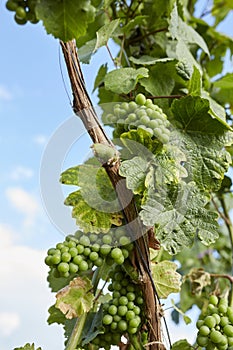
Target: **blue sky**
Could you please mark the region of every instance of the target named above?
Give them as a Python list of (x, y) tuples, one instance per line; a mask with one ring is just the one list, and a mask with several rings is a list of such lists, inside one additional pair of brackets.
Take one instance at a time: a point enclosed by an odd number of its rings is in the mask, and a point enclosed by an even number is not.
[[(59, 63), (59, 42), (47, 35), (41, 25), (33, 25), (19, 26), (15, 24), (12, 14), (4, 9), (5, 1), (0, 3), (0, 41), (1, 45), (0, 66), (0, 118), (1, 122), (0, 141), (0, 157), (1, 161), (0, 182), (1, 203), (0, 220), (1, 263), (0, 268), (0, 350), (10, 350), (27, 342), (34, 342), (44, 350), (63, 350), (63, 334), (60, 326), (46, 326), (47, 308), (54, 303), (54, 297), (47, 288), (46, 277), (47, 269), (43, 262), (46, 250), (63, 239), (63, 235), (59, 227), (55, 227), (46, 213), (41, 196), (40, 175), (41, 164), (49, 167), (48, 161), (44, 162), (44, 151), (48, 149), (48, 145), (65, 125), (71, 120), (72, 112), (63, 84)], [(88, 153), (91, 142), (87, 137), (83, 136), (73, 147), (71, 151), (63, 160), (62, 167), (66, 168), (70, 165), (80, 163)], [(106, 53), (104, 48), (93, 58), (91, 66), (83, 66), (88, 92), (92, 91), (95, 74), (101, 62), (101, 55)], [(232, 13), (220, 29), (232, 36), (233, 20)], [(173, 336), (172, 341), (185, 334), (188, 328), (179, 332), (175, 331), (177, 338)], [(51, 162), (51, 168), (54, 162), (59, 165), (59, 160), (53, 158)], [(232, 65), (227, 65), (226, 70), (232, 71)], [(92, 96), (94, 103), (97, 103), (96, 96)], [(67, 86), (69, 91), (69, 85), (67, 80)]]

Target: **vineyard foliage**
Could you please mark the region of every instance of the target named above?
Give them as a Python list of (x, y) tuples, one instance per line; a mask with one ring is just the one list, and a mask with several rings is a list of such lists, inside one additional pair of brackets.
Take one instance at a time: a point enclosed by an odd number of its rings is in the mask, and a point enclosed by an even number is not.
[[(109, 348), (113, 345), (125, 350), (123, 342), (128, 342), (127, 349), (144, 349), (151, 340), (151, 331), (145, 306), (145, 294), (141, 287), (140, 272), (135, 261), (136, 238), (130, 229), (106, 169), (120, 160), (119, 173), (131, 195), (142, 226), (141, 235), (146, 237), (148, 229), (152, 229), (153, 237), (149, 237), (151, 274), (157, 295), (160, 299), (167, 299), (173, 293), (180, 293), (177, 304), (170, 300), (172, 320), (178, 324), (182, 318), (188, 323), (192, 321), (185, 313), (195, 305), (199, 308), (200, 314), (196, 332), (196, 344), (189, 344), (185, 338), (170, 345), (165, 333), (164, 345), (155, 349), (233, 349), (233, 227), (230, 214), (233, 207), (232, 180), (233, 133), (232, 124), (233, 98), (233, 73), (225, 72), (224, 67), (227, 57), (233, 57), (233, 38), (218, 31), (218, 26), (233, 9), (232, 2), (216, 0), (197, 17), (199, 7), (196, 0), (61, 0), (8, 0), (5, 7), (12, 12), (17, 23), (24, 26), (28, 22), (42, 24), (47, 32), (63, 42), (76, 41), (78, 57), (81, 63), (89, 65), (91, 74), (92, 58), (99, 50), (103, 52), (97, 75), (93, 80), (93, 91), (97, 91), (101, 112), (99, 116), (103, 126), (110, 132), (115, 148), (99, 143), (93, 144), (93, 157), (85, 162), (63, 171), (60, 178), (61, 184), (76, 186), (76, 190), (65, 199), (65, 205), (72, 207), (72, 216), (77, 224), (77, 232), (70, 234), (54, 248), (49, 249), (45, 261), (49, 268), (48, 279), (50, 290), (56, 294), (56, 302), (50, 307), (48, 323), (63, 324), (65, 332), (65, 346), (66, 350)], [(26, 344), (23, 349), (34, 349), (34, 345)], [(211, 26), (205, 19), (211, 16)]]

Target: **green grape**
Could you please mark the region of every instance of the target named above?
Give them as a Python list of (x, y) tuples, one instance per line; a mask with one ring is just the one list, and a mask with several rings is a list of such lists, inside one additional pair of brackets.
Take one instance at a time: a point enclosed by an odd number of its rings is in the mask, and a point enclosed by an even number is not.
[(114, 260), (116, 264), (121, 265), (123, 264), (125, 259), (123, 255), (122, 256)]
[(121, 306), (118, 306), (118, 315), (121, 316), (125, 316), (128, 310), (127, 306), (123, 305), (119, 305)]
[(201, 326), (199, 330), (199, 334), (203, 336), (209, 336), (207, 335), (211, 332), (210, 331), (209, 327), (208, 327), (204, 325), (202, 326)]
[(135, 293), (131, 292), (129, 292), (128, 291), (127, 296), (128, 301), (134, 301), (136, 297)]
[(141, 93), (139, 93), (135, 98), (135, 102), (139, 105), (145, 105), (146, 101), (147, 101), (145, 96)]
[(129, 102), (128, 106), (130, 111), (132, 111), (136, 110), (138, 106), (137, 103), (134, 102), (134, 101), (130, 101), (132, 102)]
[(84, 250), (83, 255), (88, 257), (90, 255), (91, 251), (92, 250), (88, 247), (85, 247)]
[(63, 274), (69, 271), (69, 264), (65, 262), (62, 262), (58, 264), (57, 268), (59, 272)]
[(127, 307), (129, 310), (133, 310), (135, 306), (135, 305), (133, 301), (129, 301), (127, 305)]
[(114, 315), (116, 315), (118, 310), (116, 305), (111, 305), (108, 309), (108, 313), (113, 316)]
[(219, 315), (219, 314), (215, 313), (211, 315), (215, 318), (217, 326), (220, 322), (221, 318)]
[(114, 248), (111, 252), (111, 256), (114, 260), (119, 259), (122, 257), (122, 252), (120, 248)]
[(203, 336), (199, 336), (198, 334), (197, 339), (197, 344), (202, 347), (203, 347), (207, 346), (209, 339), (208, 341), (208, 337)]
[(79, 270), (82, 271), (87, 271), (88, 269), (88, 263), (85, 261), (83, 259), (79, 265)]
[(117, 314), (113, 316), (113, 320), (116, 322), (118, 322), (123, 318)]
[(16, 16), (18, 19), (22, 19), (21, 20), (26, 18), (26, 12), (24, 8), (20, 6), (18, 6), (16, 10)]
[(233, 336), (233, 325), (227, 324), (229, 325), (225, 325), (223, 328), (223, 330), (224, 334), (230, 337)]
[(13, 1), (9, 0), (8, 2), (7, 0), (5, 7), (6, 5), (6, 7), (9, 11), (13, 11), (15, 12), (18, 6), (17, 2), (15, 1)]
[(79, 264), (83, 261), (83, 257), (80, 255), (78, 255), (73, 258), (73, 263), (78, 264), (76, 265), (81, 265)]
[(220, 331), (215, 330), (211, 330), (210, 335), (210, 340), (214, 343), (216, 344), (221, 343), (222, 339), (222, 335)]
[(204, 323), (204, 320), (199, 320), (196, 322), (196, 326), (199, 330), (200, 328)]
[(80, 244), (86, 247), (89, 247), (90, 245), (90, 240), (88, 236), (84, 235), (82, 236), (81, 236), (79, 240)]
[(47, 255), (49, 256), (46, 256), (45, 260), (45, 264), (49, 266), (52, 266), (53, 264), (52, 260), (52, 256), (51, 255)]
[(136, 318), (130, 320), (129, 323), (129, 327), (135, 328), (139, 327), (139, 326), (141, 322), (141, 320), (139, 316), (134, 317)]
[(64, 262), (69, 262), (71, 259), (71, 254), (67, 253), (69, 252), (64, 252), (61, 256), (61, 260)]
[(60, 251), (62, 253), (68, 252), (69, 250), (70, 249), (66, 246), (65, 246), (61, 248)]
[(214, 328), (216, 324), (216, 320), (215, 317), (211, 316), (207, 316), (204, 321), (204, 324), (208, 326), (210, 328)]
[(69, 265), (69, 271), (72, 275), (73, 274), (77, 273), (79, 269), (78, 265), (75, 264), (70, 262)]
[(94, 243), (91, 247), (91, 250), (94, 252), (99, 252), (100, 248), (100, 245), (98, 243)]
[(52, 256), (51, 257), (51, 261), (53, 265), (56, 265), (60, 263), (61, 261), (61, 255), (60, 254), (56, 254)]
[(82, 244), (78, 244), (76, 248), (78, 252), (78, 254), (82, 254), (83, 253), (85, 248), (84, 247)]
[(148, 127), (150, 122), (150, 118), (147, 116), (142, 116), (140, 119), (140, 123), (144, 126)]
[(108, 255), (111, 251), (111, 246), (108, 244), (103, 244), (100, 248), (100, 253), (104, 256)]
[(233, 346), (233, 335), (231, 336), (229, 336), (228, 339), (228, 344), (229, 346)]
[(130, 328), (128, 328), (128, 332), (129, 334), (133, 334), (137, 333), (138, 329), (137, 327), (135, 328), (128, 327)]
[[(56, 249), (61, 250), (64, 246), (64, 244), (63, 243), (59, 243), (57, 244), (56, 245)], [(53, 249), (53, 248), (52, 247), (52, 249)]]
[(77, 254), (78, 256), (78, 252), (77, 248), (73, 247), (72, 247), (68, 250), (70, 251), (68, 251), (72, 258), (76, 256)]
[(128, 298), (125, 296), (121, 296), (119, 299), (119, 304), (122, 305), (127, 305), (128, 303)]
[[(141, 312), (141, 310), (139, 306), (134, 306), (133, 309), (133, 313), (134, 311), (135, 315), (139, 315)], [(128, 306), (129, 309), (129, 303), (133, 303), (131, 302), (129, 302), (127, 306)]]
[(125, 316), (126, 316), (126, 320), (129, 321), (134, 319), (135, 318), (135, 314), (134, 311), (130, 310), (128, 310)]
[(110, 327), (111, 329), (111, 330), (115, 331), (117, 329), (118, 325), (118, 323), (114, 321), (115, 322), (112, 322)]
[(103, 316), (103, 324), (105, 325), (109, 325), (113, 322), (113, 318), (112, 315), (107, 314)]
[(126, 321), (122, 320), (121, 319), (118, 323), (118, 328), (119, 330), (124, 332), (125, 331), (126, 331), (128, 326)]
[(224, 316), (220, 318), (220, 325), (223, 327), (229, 324), (229, 320), (227, 316)]
[(102, 241), (105, 245), (106, 244), (110, 245), (112, 242), (112, 236), (111, 235), (107, 235), (107, 234), (103, 236)]
[(99, 258), (99, 256), (97, 252), (91, 252), (89, 256), (89, 259), (94, 262)]
[(71, 250), (71, 248), (75, 248), (76, 246), (76, 242), (74, 240), (70, 240), (67, 244), (67, 245)]

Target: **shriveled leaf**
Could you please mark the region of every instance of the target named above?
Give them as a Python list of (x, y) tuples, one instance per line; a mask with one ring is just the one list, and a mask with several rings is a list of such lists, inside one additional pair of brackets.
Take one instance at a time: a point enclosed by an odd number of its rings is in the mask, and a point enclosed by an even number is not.
[(177, 266), (175, 263), (170, 261), (165, 260), (157, 263), (152, 263), (151, 269), (153, 278), (156, 288), (157, 291), (160, 298), (166, 298), (172, 293), (177, 293), (180, 291), (181, 281), (181, 276), (180, 274), (176, 272)]
[(121, 93), (125, 93), (126, 94), (133, 90), (140, 79), (149, 77), (148, 76), (148, 69), (144, 68), (135, 69), (133, 68), (122, 68), (111, 71), (105, 76), (105, 88), (119, 94)]
[(94, 296), (92, 292), (92, 284), (90, 280), (86, 277), (77, 277), (70, 282), (69, 285), (64, 288), (55, 295), (57, 300), (55, 306), (60, 309), (67, 319), (71, 319), (74, 318), (79, 317), (83, 314), (88, 312), (93, 306)]
[(173, 344), (171, 350), (193, 350), (193, 346), (191, 344), (190, 345), (186, 339), (182, 339), (182, 340), (177, 341), (174, 343)]
[(192, 294), (200, 296), (202, 292), (203, 288), (204, 288), (209, 285), (211, 285), (211, 277), (209, 273), (207, 272), (202, 268), (194, 268), (190, 270), (189, 274), (185, 276), (185, 280), (189, 280), (191, 284), (191, 288)]
[(91, 0), (68, 0), (64, 1), (50, 0), (40, 0), (36, 6), (36, 14), (38, 19), (42, 20), (46, 30), (48, 34), (52, 34), (55, 38), (59, 38), (61, 40), (65, 42), (76, 38), (77, 39), (82, 36), (86, 34), (88, 23), (93, 22), (95, 18), (95, 7), (91, 5)]
[(112, 37), (112, 35), (116, 29), (117, 28), (118, 28), (120, 21), (120, 19), (116, 19), (114, 20), (113, 20), (109, 23), (106, 24), (97, 31), (96, 36), (97, 34), (97, 39), (96, 44), (94, 50), (95, 51), (99, 48), (107, 44), (108, 40)]
[(156, 191), (150, 188), (142, 206), (142, 211), (140, 212), (140, 216), (144, 224), (148, 226), (156, 225), (156, 236), (164, 248), (171, 254), (175, 254), (180, 251), (183, 247), (190, 247), (193, 243), (196, 232), (198, 232), (198, 235), (203, 244), (208, 245), (214, 242), (218, 236), (218, 231), (217, 214), (204, 208), (208, 201), (208, 199), (199, 191), (194, 182), (187, 183), (181, 182), (176, 185), (163, 185)]

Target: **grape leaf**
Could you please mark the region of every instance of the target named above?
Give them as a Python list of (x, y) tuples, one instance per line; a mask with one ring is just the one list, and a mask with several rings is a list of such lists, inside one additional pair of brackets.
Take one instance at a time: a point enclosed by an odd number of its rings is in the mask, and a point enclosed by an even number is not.
[(139, 194), (140, 193), (144, 190), (145, 186), (145, 179), (147, 171), (149, 165), (148, 161), (140, 157), (134, 157), (133, 159), (122, 162), (119, 172), (121, 176), (126, 177), (126, 184), (127, 188), (132, 190), (135, 194)]
[(47, 321), (49, 325), (55, 323), (60, 324), (64, 324), (66, 320), (66, 319), (63, 313), (54, 305), (53, 305), (48, 309), (49, 315), (49, 316)]
[(166, 298), (172, 293), (177, 293), (180, 291), (181, 281), (181, 276), (180, 274), (176, 272), (177, 266), (174, 262), (165, 260), (157, 263), (152, 262), (151, 268), (152, 274), (153, 279), (155, 284), (158, 295), (161, 298)]
[(189, 93), (194, 96), (196, 95), (199, 96), (201, 95), (202, 82), (201, 75), (199, 69), (195, 66), (194, 65), (192, 76), (189, 82), (188, 87)]
[(142, 210), (139, 215), (146, 226), (151, 226), (156, 225), (156, 237), (164, 248), (171, 254), (175, 254), (180, 251), (183, 247), (190, 247), (193, 243), (196, 232), (199, 238), (203, 244), (208, 245), (214, 242), (218, 236), (218, 226), (217, 219), (218, 215), (214, 212), (209, 211), (204, 207), (208, 202), (208, 198), (198, 190), (194, 182), (191, 182), (187, 184), (181, 181), (179, 184), (166, 185), (160, 186), (156, 192), (153, 188), (149, 188), (147, 195), (144, 199), (144, 203), (142, 205)]
[(83, 314), (88, 312), (93, 306), (94, 296), (92, 292), (92, 284), (90, 280), (86, 277), (77, 277), (70, 282), (69, 285), (64, 288), (56, 294), (56, 302), (55, 306), (62, 311), (62, 312), (66, 317), (68, 319), (79, 317)]
[(103, 334), (104, 332), (104, 328), (102, 324), (103, 314), (103, 309), (101, 306), (98, 311), (99, 312), (92, 312), (88, 313), (84, 328), (82, 332), (82, 346), (84, 346), (88, 344), (99, 334)]
[(118, 27), (120, 22), (120, 19), (115, 19), (101, 27), (96, 33), (97, 37), (96, 45), (95, 46), (94, 51), (97, 51), (97, 49), (103, 46), (107, 45), (108, 40), (109, 40), (114, 32)]
[(226, 122), (226, 114), (225, 109), (212, 98), (210, 96), (206, 91), (202, 91), (201, 93), (201, 97), (208, 100), (209, 102), (210, 109), (209, 112), (213, 118), (214, 117), (216, 119), (226, 127), (227, 129), (232, 130), (231, 126)]
[(194, 349), (192, 345), (190, 345), (186, 339), (181, 339), (183, 340), (176, 341), (176, 342), (172, 344), (172, 346), (171, 350), (192, 350)]
[(82, 195), (83, 199), (90, 207), (98, 209), (98, 211), (110, 212), (116, 212), (120, 211), (120, 206), (117, 199), (114, 189), (105, 169), (100, 165), (88, 164), (85, 164), (74, 167), (72, 167), (66, 170), (61, 174), (60, 181), (61, 183), (69, 185), (75, 185), (80, 187), (80, 194)]
[(209, 285), (211, 285), (211, 277), (209, 273), (203, 270), (205, 269), (202, 268), (193, 268), (193, 270), (192, 268), (187, 276), (186, 274), (184, 281), (188, 279), (190, 281), (191, 285), (191, 290), (193, 295), (201, 295), (203, 288), (204, 288)]
[(173, 40), (183, 41), (186, 44), (195, 44), (199, 46), (205, 53), (209, 55), (209, 51), (207, 46), (202, 36), (193, 28), (181, 19), (178, 13), (176, 1), (175, 3), (171, 14), (169, 26), (168, 28), (170, 33)]
[(107, 64), (104, 64), (100, 66), (99, 70), (95, 79), (94, 85), (93, 92), (102, 84), (104, 83), (104, 79), (107, 72)]
[[(108, 232), (112, 224), (119, 226), (122, 224), (122, 215), (119, 213), (113, 213), (109, 212), (109, 209), (105, 212), (97, 210), (97, 209), (90, 206), (84, 199), (82, 195), (80, 190), (71, 193), (66, 199), (64, 203), (67, 205), (73, 206), (72, 217), (76, 219), (77, 226), (78, 226), (85, 232), (96, 232), (94, 233), (104, 232), (104, 233)], [(110, 209), (111, 212), (111, 206)]]
[(135, 87), (139, 79), (146, 78), (148, 78), (148, 69), (144, 68), (134, 69), (135, 68), (130, 68), (126, 67), (128, 68), (122, 68), (115, 70), (112, 71), (106, 74), (105, 79), (105, 88), (119, 94), (122, 93), (126, 94), (133, 90)]
[(214, 86), (217, 88), (229, 89), (233, 89), (233, 73), (228, 73), (222, 77), (214, 82)]
[(68, 277), (60, 277), (58, 278), (54, 276), (53, 269), (50, 269), (49, 273), (48, 274), (47, 280), (49, 284), (49, 288), (50, 287), (52, 292), (57, 292), (67, 285), (72, 280), (74, 276), (72, 275), (71, 275)]
[(52, 34), (55, 38), (59, 38), (61, 40), (65, 42), (76, 38), (77, 39), (82, 36), (86, 34), (88, 23), (93, 22), (95, 18), (95, 7), (91, 5), (91, 0), (68, 0), (64, 1), (50, 0), (40, 0), (36, 6), (36, 14), (38, 19), (42, 20), (46, 30), (48, 34)]
[[(220, 187), (224, 174), (227, 170), (231, 161), (229, 153), (225, 149), (224, 147), (233, 141), (228, 141), (228, 134), (230, 134), (223, 123), (218, 120), (213, 118), (209, 113), (209, 101), (197, 96), (188, 96), (178, 100), (174, 101), (171, 108), (174, 116), (173, 122), (176, 128), (173, 132), (170, 138), (170, 142), (178, 147), (183, 151), (187, 158), (185, 166), (188, 172), (190, 179), (195, 181), (200, 189), (205, 189), (216, 190)], [(211, 143), (211, 149), (209, 146)]]
[(94, 52), (94, 50), (96, 43), (96, 39), (93, 39), (87, 42), (82, 46), (78, 49), (78, 55), (80, 62), (87, 64), (89, 64), (92, 56)]
[(160, 62), (166, 62), (175, 60), (172, 58), (167, 58), (169, 57), (163, 58), (155, 58), (147, 55), (143, 55), (139, 57), (141, 58), (136, 58), (131, 56), (130, 58), (129, 56), (129, 60), (135, 64), (140, 65), (153, 65)]
[(35, 347), (34, 343), (30, 345), (29, 343), (28, 343), (23, 346), (25, 347), (15, 348), (13, 349), (16, 350), (43, 350), (40, 348), (35, 349)]

